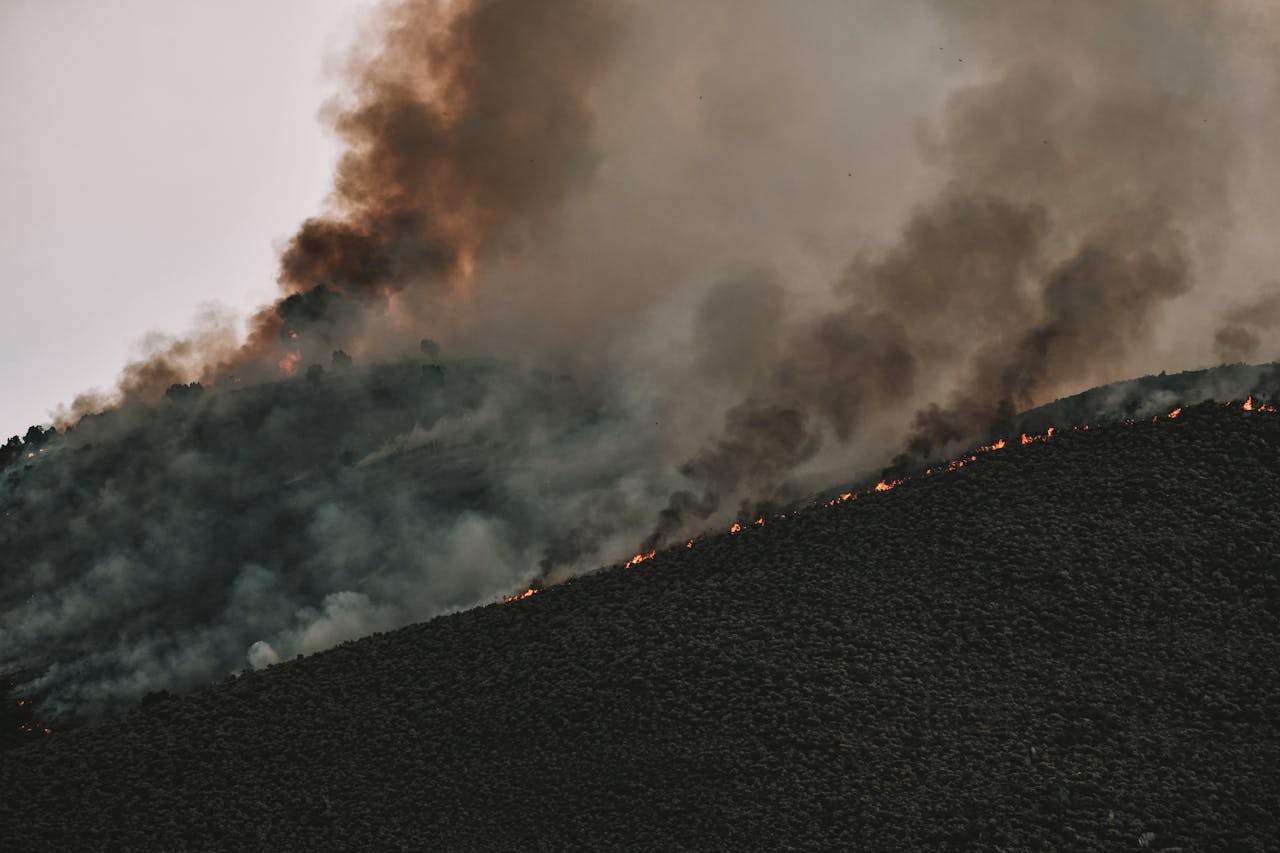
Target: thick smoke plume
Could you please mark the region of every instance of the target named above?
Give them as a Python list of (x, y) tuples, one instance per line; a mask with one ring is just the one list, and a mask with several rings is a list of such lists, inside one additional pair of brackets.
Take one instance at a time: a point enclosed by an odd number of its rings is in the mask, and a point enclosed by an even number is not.
[(1214, 335), (1215, 351), (1221, 361), (1229, 363), (1254, 360), (1260, 357), (1268, 359), (1280, 359), (1280, 309), (1280, 282), (1272, 282), (1268, 293), (1227, 312)]
[(324, 115), (345, 146), (327, 208), (281, 244), (280, 300), (256, 314), (244, 339), (225, 316), (203, 317), (196, 335), (150, 341), (151, 356), (128, 369), (114, 403), (86, 395), (62, 435), (29, 434), (0, 475), (6, 577), (0, 589), (0, 669), (27, 670), (26, 687), (60, 713), (90, 715), (127, 704), (149, 691), (195, 684), (563, 577), (789, 502), (836, 482), (943, 454), (1016, 412), (1112, 379), (1276, 354), (1280, 315), (1261, 283), (1274, 279), (1274, 185), (1280, 18), (1260, 8), (1185, 2), (720, 3), (638, 4), (600, 0), (398, 2), (385, 7), (351, 59), (351, 86)]

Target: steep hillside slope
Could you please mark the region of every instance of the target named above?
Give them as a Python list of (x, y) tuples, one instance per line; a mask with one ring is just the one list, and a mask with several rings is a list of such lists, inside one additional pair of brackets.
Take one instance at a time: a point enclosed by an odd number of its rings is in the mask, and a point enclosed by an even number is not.
[(638, 566), (589, 575), (520, 601), (469, 611), (347, 644), (0, 755), (0, 829), (15, 849), (691, 849), (1270, 849), (1280, 830), (1280, 414), (1241, 411), (1238, 404), (1186, 407), (1178, 418), (1094, 428), (983, 454), (959, 470), (664, 552)]

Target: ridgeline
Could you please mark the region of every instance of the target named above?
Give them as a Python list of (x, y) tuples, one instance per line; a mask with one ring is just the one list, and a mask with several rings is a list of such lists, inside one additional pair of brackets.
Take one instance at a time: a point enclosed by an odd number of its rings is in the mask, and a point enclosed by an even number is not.
[(1186, 406), (1178, 417), (1059, 431), (1050, 440), (991, 451), (957, 471), (915, 479), (888, 492), (803, 512), (664, 552), (638, 566), (600, 571), (520, 600), (451, 615), (240, 676), (182, 697), (154, 697), (135, 712), (0, 752), (0, 835), (13, 850), (322, 850), (1162, 849), (1264, 851), (1280, 831), (1280, 413), (1244, 412), (1238, 404)]

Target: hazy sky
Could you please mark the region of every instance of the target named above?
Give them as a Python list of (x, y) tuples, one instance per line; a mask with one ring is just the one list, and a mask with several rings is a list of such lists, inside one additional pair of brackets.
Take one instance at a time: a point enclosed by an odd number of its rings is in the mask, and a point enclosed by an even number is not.
[(327, 191), (337, 147), (316, 116), (326, 98), (339, 89), (334, 73), (370, 0), (221, 0), (215, 3), (181, 3), (170, 0), (0, 0), (0, 376), (0, 441), (33, 423), (50, 421), (49, 412), (90, 387), (108, 388), (148, 331), (179, 333), (189, 328), (201, 304), (216, 300), (240, 314), (275, 297), (276, 245), (318, 209)]

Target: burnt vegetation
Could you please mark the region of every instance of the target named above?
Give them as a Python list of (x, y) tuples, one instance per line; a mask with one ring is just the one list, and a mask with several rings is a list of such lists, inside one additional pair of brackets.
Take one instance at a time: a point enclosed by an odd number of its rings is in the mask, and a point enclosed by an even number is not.
[(1242, 411), (1238, 402), (1186, 405), (1178, 416), (1106, 424), (984, 454), (974, 464), (848, 503), (819, 507), (661, 552), (638, 567), (595, 572), (521, 600), (446, 616), (236, 677), (184, 696), (151, 695), (132, 713), (17, 747), (0, 759), (0, 825), (20, 849), (566, 849), (1155, 849), (1263, 851), (1280, 833), (1275, 801), (1280, 750), (1280, 629), (1280, 414)]

